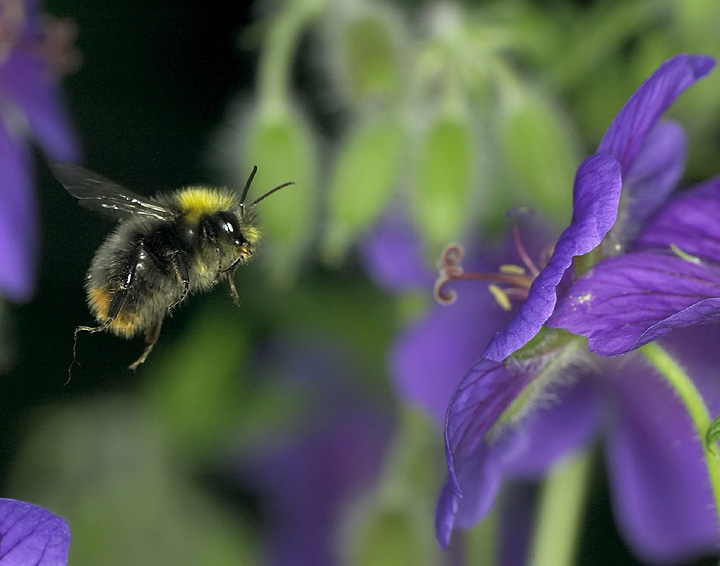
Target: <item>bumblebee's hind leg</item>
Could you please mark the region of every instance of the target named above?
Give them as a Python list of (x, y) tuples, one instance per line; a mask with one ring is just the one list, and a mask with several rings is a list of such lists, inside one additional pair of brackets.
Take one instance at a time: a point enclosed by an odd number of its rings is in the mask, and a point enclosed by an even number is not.
[(115, 319), (110, 319), (103, 324), (97, 327), (79, 326), (75, 328), (73, 338), (73, 349), (72, 347), (73, 357), (71, 363), (68, 368), (68, 378), (65, 384), (67, 385), (70, 381), (72, 377), (72, 369), (74, 365), (81, 365), (77, 360), (77, 355), (76, 351), (78, 338), (78, 332), (85, 331), (92, 333), (101, 332), (107, 330), (114, 320)]
[(120, 289), (115, 295), (108, 309), (107, 320), (102, 324), (96, 327), (84, 326), (79, 326), (74, 329), (73, 350), (73, 358), (68, 370), (68, 379), (66, 385), (71, 380), (72, 374), (71, 374), (73, 365), (78, 364), (76, 350), (79, 332), (84, 331), (91, 333), (101, 332), (107, 330), (115, 321), (125, 303), (127, 296), (127, 289)]
[(135, 371), (140, 365), (144, 363), (156, 344), (159, 338), (162, 325), (162, 319), (161, 319), (151, 327), (147, 332), (145, 337), (146, 345), (145, 349), (139, 358), (129, 366), (129, 370)]

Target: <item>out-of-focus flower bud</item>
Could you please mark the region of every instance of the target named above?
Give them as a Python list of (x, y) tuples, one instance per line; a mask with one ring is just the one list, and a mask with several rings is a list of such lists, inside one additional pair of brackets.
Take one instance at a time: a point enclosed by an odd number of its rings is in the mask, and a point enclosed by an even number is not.
[(500, 133), (502, 148), (505, 154), (508, 173), (513, 179), (519, 191), (518, 199), (523, 205), (539, 210), (556, 221), (565, 222), (569, 218), (574, 175), (579, 161), (570, 132), (564, 123), (563, 117), (553, 105), (538, 96), (525, 92), (519, 92), (506, 104), (501, 118)]
[(473, 159), (474, 153), (472, 136), (466, 121), (459, 115), (452, 114), (439, 117), (431, 124), (421, 145), (416, 170), (416, 182), (417, 192), (413, 201), (416, 223), (432, 255), (436, 256), (447, 243), (458, 238), (468, 218), (470, 192), (473, 176)]
[(327, 259), (334, 261), (341, 257), (350, 242), (373, 223), (386, 207), (396, 185), (397, 177), (405, 148), (405, 137), (401, 127), (394, 120), (378, 118), (362, 126), (351, 133), (339, 157), (330, 188), (329, 203), (329, 225), (325, 251)]

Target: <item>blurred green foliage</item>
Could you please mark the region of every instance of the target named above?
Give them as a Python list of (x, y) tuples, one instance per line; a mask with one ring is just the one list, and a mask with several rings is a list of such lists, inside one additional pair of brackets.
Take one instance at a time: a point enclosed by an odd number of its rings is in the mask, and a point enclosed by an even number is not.
[[(45, 9), (77, 20), (85, 63), (79, 74), (66, 80), (68, 101), (86, 150), (86, 165), (145, 194), (207, 179), (242, 188), (253, 165), (259, 166), (250, 199), (282, 183), (296, 182), (259, 206), (264, 242), (257, 261), (237, 275), (243, 305), (236, 310), (224, 289), (194, 299), (167, 322), (156, 351), (135, 377), (124, 369), (142, 346), (107, 336), (81, 336), (73, 381), (64, 387), (75, 325), (91, 321), (83, 303), (82, 278), (94, 250), (111, 227), (77, 206), (41, 166), (39, 171), (44, 237), (42, 280), (37, 300), (24, 307), (2, 305), (0, 327), (2, 495), (42, 504), (67, 518), (73, 531), (71, 564), (269, 564), (263, 529), (267, 526), (263, 496), (240, 482), (202, 480), (224, 475), (238, 454), (248, 456), (271, 436), (300, 430), (317, 410), (308, 397), (286, 388), (263, 372), (262, 346), (277, 336), (311, 337), (329, 352), (341, 352), (354, 372), (337, 374), (337, 382), (355, 386), (351, 373), (362, 376), (360, 386), (395, 414), (398, 425), (385, 434), (392, 439), (372, 488), (353, 495), (345, 514), (336, 516), (336, 539), (327, 542), (340, 558), (327, 563), (402, 564), (482, 563), (496, 552), (495, 516), (448, 554), (439, 553), (433, 537), (433, 508), (445, 471), (441, 425), (403, 406), (386, 363), (394, 338), (418, 309), (414, 296), (382, 293), (360, 268), (356, 254), (390, 206), (408, 207), (431, 267), (443, 245), (484, 231), (491, 236), (506, 229), (505, 209), (526, 205), (561, 226), (569, 217), (574, 169), (590, 153), (629, 94), (665, 59), (682, 51), (720, 55), (717, 33), (720, 5), (710, 0), (610, 0), (595, 2), (385, 2), (369, 0), (256, 1), (246, 14), (221, 2), (91, 2), (87, 0), (53, 0)], [(681, 100), (672, 113), (687, 126), (692, 149), (687, 182), (717, 174), (720, 74), (716, 74)], [(582, 564), (608, 564), (606, 545), (614, 545), (613, 563), (636, 563), (618, 541), (606, 502), (597, 497), (593, 535), (581, 544)]]

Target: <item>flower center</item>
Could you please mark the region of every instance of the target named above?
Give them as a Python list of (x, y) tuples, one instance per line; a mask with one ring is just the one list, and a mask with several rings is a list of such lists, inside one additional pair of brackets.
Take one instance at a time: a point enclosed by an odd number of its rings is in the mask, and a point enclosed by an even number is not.
[(525, 300), (528, 296), (530, 287), (540, 271), (527, 253), (522, 243), (519, 232), (518, 223), (514, 228), (514, 240), (516, 248), (524, 265), (507, 264), (501, 265), (496, 273), (465, 272), (461, 264), (464, 251), (460, 244), (450, 244), (443, 250), (439, 262), (439, 275), (434, 288), (434, 295), (437, 302), (443, 305), (449, 305), (455, 302), (457, 295), (456, 290), (446, 288), (448, 284), (462, 280), (478, 280), (489, 281), (488, 289), (500, 307), (504, 310), (511, 310), (513, 300)]

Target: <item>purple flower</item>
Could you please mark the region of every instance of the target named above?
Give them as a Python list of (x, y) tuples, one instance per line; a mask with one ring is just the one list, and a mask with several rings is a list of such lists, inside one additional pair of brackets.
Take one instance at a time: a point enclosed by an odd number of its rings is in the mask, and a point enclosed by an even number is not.
[(67, 564), (71, 536), (67, 523), (61, 518), (38, 506), (10, 499), (0, 499), (0, 563), (4, 566), (63, 566)]
[(35, 140), (52, 160), (77, 161), (78, 149), (52, 72), (58, 70), (53, 64), (57, 59), (58, 37), (62, 37), (64, 23), (58, 21), (51, 27), (43, 27), (37, 2), (30, 0), (11, 0), (4, 4), (0, 27), (0, 199), (3, 204), (0, 208), (0, 293), (12, 300), (21, 302), (29, 299), (34, 292), (36, 261), (39, 241), (37, 211), (33, 187), (31, 140)]
[[(528, 281), (525, 299), (516, 317), (491, 339), (480, 360), (471, 367), (453, 394), (446, 415), (445, 435), (449, 475), (437, 507), (436, 528), (442, 546), (447, 547), (454, 527), (470, 527), (490, 511), (505, 474), (537, 476), (545, 472), (560, 457), (586, 445), (596, 435), (600, 424), (607, 437), (608, 460), (619, 525), (637, 552), (652, 559), (672, 560), (717, 548), (716, 516), (708, 504), (712, 498), (702, 460), (702, 446), (681, 403), (657, 381), (651, 369), (629, 358), (617, 366), (581, 363), (588, 355), (583, 341), (562, 329), (584, 334), (561, 315), (595, 330), (610, 328), (599, 342), (620, 341), (625, 352), (643, 342), (618, 333), (623, 316), (633, 318), (635, 306), (618, 306), (602, 323), (589, 322), (580, 307), (588, 301), (602, 311), (608, 299), (592, 280), (598, 276), (600, 264), (620, 262), (634, 254), (607, 259), (576, 281), (575, 273), (601, 253), (618, 253), (638, 232), (638, 226), (657, 213), (656, 218), (637, 240), (638, 247), (658, 238), (652, 228), (666, 212), (660, 207), (676, 185), (684, 167), (686, 138), (677, 125), (658, 122), (661, 116), (684, 90), (711, 71), (715, 62), (708, 57), (680, 55), (666, 62), (637, 90), (613, 122), (596, 152), (580, 166), (575, 180), (573, 220), (562, 234), (547, 265)], [(712, 348), (698, 352), (696, 379), (708, 378), (710, 365), (718, 361)], [(676, 244), (682, 252), (665, 257), (694, 267), (696, 247), (682, 243)], [(720, 409), (720, 389), (709, 379), (703, 391), (710, 405)], [(679, 272), (692, 280), (691, 289), (681, 288), (677, 295), (697, 295), (696, 274), (688, 268)], [(701, 300), (693, 312), (682, 314), (696, 321), (709, 306)], [(668, 309), (659, 305), (673, 300), (645, 301), (645, 310)], [(694, 344), (668, 342), (682, 353)], [(647, 267), (638, 256), (622, 265)], [(650, 340), (664, 332), (650, 325)], [(658, 261), (655, 268), (665, 273), (669, 267)], [(620, 211), (621, 193), (628, 204)]]
[(633, 244), (634, 252), (605, 259), (597, 264), (574, 284), (549, 323), (588, 337), (590, 350), (604, 356), (612, 356), (624, 353), (660, 338), (672, 330), (701, 323), (716, 322), (720, 316), (720, 209), (720, 178), (715, 178), (674, 199), (661, 209)]
[(282, 376), (282, 390), (292, 391), (294, 409), (307, 417), (287, 430), (269, 436), (250, 458), (244, 458), (240, 466), (242, 478), (256, 490), (260, 497), (269, 564), (286, 564), (328, 566), (341, 563), (338, 542), (342, 534), (343, 519), (356, 498), (369, 490), (379, 474), (383, 456), (393, 430), (389, 409), (363, 395), (352, 382), (360, 383), (349, 369), (347, 352), (319, 340), (292, 338), (278, 341), (265, 350), (263, 357), (271, 375)]

